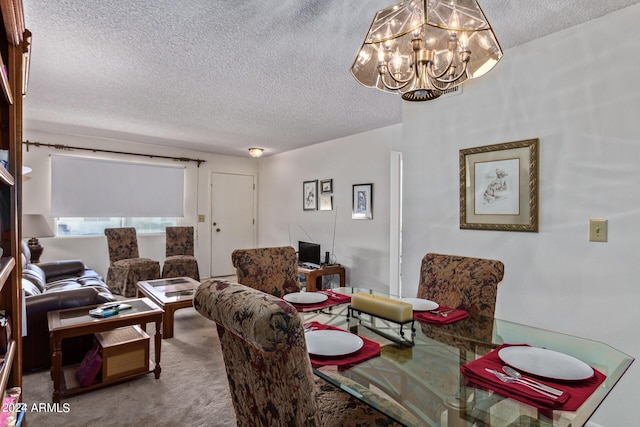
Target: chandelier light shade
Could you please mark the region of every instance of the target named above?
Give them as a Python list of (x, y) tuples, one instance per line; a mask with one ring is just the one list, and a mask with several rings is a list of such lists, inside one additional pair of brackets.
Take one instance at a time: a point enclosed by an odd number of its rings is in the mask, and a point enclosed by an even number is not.
[(252, 157), (257, 158), (261, 157), (265, 149), (257, 147), (253, 147), (248, 149), (249, 152)]
[(461, 84), (468, 80), (482, 76), (492, 69), (502, 57), (503, 53), (490, 25), (476, 0), (406, 0), (378, 11), (351, 68), (351, 73), (362, 85), (388, 92), (401, 94), (403, 99), (410, 101), (422, 101), (438, 98), (445, 91)]

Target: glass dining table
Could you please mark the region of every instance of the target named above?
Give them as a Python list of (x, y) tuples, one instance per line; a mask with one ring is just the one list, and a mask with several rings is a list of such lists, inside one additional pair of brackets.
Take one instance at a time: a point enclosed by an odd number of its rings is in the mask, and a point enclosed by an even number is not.
[[(315, 321), (341, 328), (378, 342), (381, 346), (380, 355), (354, 365), (314, 367), (314, 373), (407, 426), (582, 426), (592, 415), (635, 359), (603, 343), (499, 319), (473, 315), (450, 324), (439, 325), (415, 321), (412, 328), (405, 325), (403, 336), (397, 323), (363, 313), (351, 312), (347, 303), (301, 313), (306, 321)], [(605, 379), (575, 411), (539, 408), (508, 397), (470, 382), (461, 372), (461, 366), (485, 355), (505, 343), (524, 343), (566, 354), (582, 361), (606, 375)], [(384, 293), (363, 288), (345, 287), (331, 290), (345, 294), (363, 292), (386, 296)]]

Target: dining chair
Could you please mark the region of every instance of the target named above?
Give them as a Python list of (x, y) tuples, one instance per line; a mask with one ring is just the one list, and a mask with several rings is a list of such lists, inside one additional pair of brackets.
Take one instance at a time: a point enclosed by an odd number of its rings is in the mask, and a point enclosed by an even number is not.
[(160, 278), (160, 262), (151, 259), (139, 257), (136, 229), (133, 227), (126, 227), (122, 228), (106, 228), (104, 231), (107, 240), (110, 266), (108, 268), (106, 281), (112, 293), (129, 297), (135, 297), (137, 294), (136, 286), (139, 281), (152, 280)]
[[(446, 343), (460, 352), (460, 364), (466, 363), (467, 352), (484, 354), (492, 348), (493, 320), (497, 295), (497, 288), (504, 276), (504, 264), (497, 260), (432, 253), (427, 253), (422, 259), (417, 297), (431, 300), (443, 305), (464, 309), (470, 314), (469, 318), (458, 324), (444, 325), (438, 328), (434, 328), (427, 325), (420, 325), (425, 335)], [(468, 411), (484, 413), (498, 401), (467, 392), (465, 387), (460, 386), (459, 393), (453, 393), (446, 400), (449, 404), (445, 410), (448, 419), (455, 420), (466, 418), (464, 413)], [(460, 374), (458, 382), (464, 381)], [(457, 384), (454, 379), (451, 384)]]
[(237, 279), (238, 283), (281, 297), (286, 294), (300, 291), (300, 286), (297, 259), (295, 249), (289, 245), (282, 247), (271, 247), (247, 249), (237, 249), (232, 252), (232, 263), (236, 270)]
[(165, 258), (162, 270), (162, 278), (185, 277), (189, 277), (197, 281), (200, 281), (198, 263), (194, 255), (194, 227), (190, 226), (167, 226), (166, 231)]
[(422, 260), (417, 297), (431, 300), (443, 305), (466, 309), (471, 316), (479, 314), (490, 317), (494, 317), (497, 294), (497, 288), (504, 276), (504, 264), (497, 260), (431, 253), (427, 253)]
[(199, 286), (194, 295), (194, 306), (200, 314), (216, 323), (219, 338), (238, 426), (276, 426), (351, 426), (400, 426), (395, 422), (377, 410), (320, 378), (315, 378), (307, 351), (302, 318), (294, 307), (282, 299), (241, 284), (209, 278)]

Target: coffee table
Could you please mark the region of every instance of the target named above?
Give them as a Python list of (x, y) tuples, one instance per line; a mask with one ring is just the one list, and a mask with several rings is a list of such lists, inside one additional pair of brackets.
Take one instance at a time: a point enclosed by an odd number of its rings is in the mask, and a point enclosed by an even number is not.
[[(161, 369), (160, 363), (161, 345), (161, 325), (163, 317), (163, 310), (147, 298), (118, 301), (118, 302), (130, 304), (132, 308), (110, 317), (104, 318), (97, 318), (89, 315), (89, 310), (97, 306), (88, 306), (47, 312), (50, 337), (50, 343), (52, 366), (52, 378), (54, 383), (53, 402), (59, 402), (62, 396), (75, 394), (134, 378), (154, 371), (156, 380), (160, 377)], [(148, 322), (155, 322), (156, 333), (154, 338), (155, 366), (148, 371), (129, 375), (121, 378), (93, 384), (87, 387), (81, 387), (74, 377), (77, 366), (68, 367), (63, 370), (62, 363), (62, 343), (63, 339), (77, 336), (94, 334), (126, 326), (139, 325), (144, 328)]]
[(137, 285), (139, 297), (147, 297), (164, 310), (163, 329), (163, 338), (171, 338), (174, 334), (174, 314), (177, 309), (193, 307), (193, 295), (196, 288), (201, 284), (197, 281), (188, 277), (180, 277), (176, 278), (171, 278), (143, 281), (139, 281)]

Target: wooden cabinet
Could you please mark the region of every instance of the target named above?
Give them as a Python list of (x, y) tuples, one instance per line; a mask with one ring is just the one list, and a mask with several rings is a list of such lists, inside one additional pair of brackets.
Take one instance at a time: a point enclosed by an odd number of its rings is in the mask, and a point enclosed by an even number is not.
[(23, 64), (28, 56), (30, 34), (24, 27), (22, 0), (0, 0), (0, 9), (4, 31), (0, 31), (0, 103), (0, 148), (2, 155), (1, 160), (7, 159), (0, 166), (0, 245), (3, 252), (0, 261), (0, 307), (9, 319), (12, 333), (8, 343), (3, 365), (0, 371), (0, 393), (11, 387), (22, 387), (22, 345), (21, 341), (22, 317), (21, 260), (20, 256), (21, 228), (21, 205), (22, 165), (22, 108), (24, 72)]

